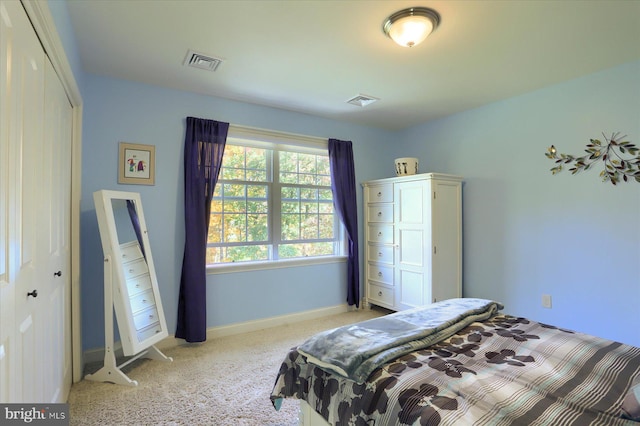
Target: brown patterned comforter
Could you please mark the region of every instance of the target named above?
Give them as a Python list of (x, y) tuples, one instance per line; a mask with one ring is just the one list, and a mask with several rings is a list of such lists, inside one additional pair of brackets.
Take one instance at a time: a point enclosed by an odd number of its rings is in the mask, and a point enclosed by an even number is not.
[(621, 405), (635, 377), (640, 375), (640, 348), (558, 328), (526, 319), (505, 315), (498, 315), (482, 322), (475, 322), (449, 338), (429, 347), (403, 356), (374, 371), (363, 385), (329, 373), (311, 364), (294, 348), (287, 355), (276, 379), (271, 398), (277, 410), (283, 398), (291, 397), (304, 400), (332, 425), (539, 425), (639, 425), (622, 417)]

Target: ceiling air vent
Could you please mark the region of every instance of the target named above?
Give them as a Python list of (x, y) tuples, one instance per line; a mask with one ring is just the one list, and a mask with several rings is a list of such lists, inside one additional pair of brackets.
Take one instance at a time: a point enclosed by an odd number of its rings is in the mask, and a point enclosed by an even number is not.
[(346, 101), (347, 103), (358, 106), (363, 107), (375, 102), (379, 100), (379, 99), (371, 96), (360, 94)]
[(190, 50), (187, 53), (187, 54), (183, 63), (184, 65), (202, 69), (211, 71), (215, 71), (218, 67), (224, 60), (217, 58), (209, 56)]

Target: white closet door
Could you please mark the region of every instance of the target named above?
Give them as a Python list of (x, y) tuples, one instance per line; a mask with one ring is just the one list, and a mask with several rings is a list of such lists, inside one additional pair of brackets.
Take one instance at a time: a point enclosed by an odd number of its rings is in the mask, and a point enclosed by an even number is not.
[(48, 58), (45, 63), (44, 147), (43, 178), (42, 183), (44, 191), (39, 201), (41, 214), (49, 219), (43, 225), (40, 247), (45, 261), (42, 285), (46, 286), (46, 305), (43, 343), (49, 356), (45, 358), (44, 401), (59, 402), (65, 400), (71, 385), (71, 312), (70, 247), (71, 165), (69, 161), (71, 154), (72, 109), (65, 92)]
[(12, 279), (9, 258), (13, 233), (9, 234), (9, 223), (14, 216), (9, 197), (9, 182), (13, 182), (13, 165), (10, 157), (9, 122), (10, 101), (9, 96), (10, 89), (8, 69), (8, 55), (13, 37), (11, 24), (7, 10), (3, 1), (0, 5), (0, 66), (0, 128), (0, 402), (12, 402), (11, 391), (16, 381), (16, 376), (10, 364), (12, 358), (15, 338), (14, 284)]
[[(70, 163), (71, 119), (69, 103), (34, 31), (20, 2), (3, 0), (0, 4), (1, 53), (0, 58), (1, 119), (0, 134), (0, 263), (0, 402), (63, 402), (70, 386), (70, 290), (69, 271)], [(59, 271), (61, 276), (52, 274)]]
[(13, 174), (10, 178), (8, 195), (9, 203), (9, 285), (15, 286), (15, 338), (9, 350), (9, 362), (15, 376), (10, 392), (10, 399), (20, 402), (27, 401), (42, 401), (43, 395), (40, 379), (44, 371), (42, 363), (44, 353), (40, 346), (43, 330), (37, 326), (43, 323), (42, 312), (45, 307), (44, 299), (41, 295), (43, 288), (35, 284), (40, 282), (43, 259), (38, 252), (38, 230), (42, 228), (44, 219), (39, 213), (39, 198), (42, 193), (40, 185), (43, 162), (42, 150), (43, 142), (42, 116), (44, 105), (44, 53), (38, 39), (34, 33), (19, 2), (4, 2), (3, 19), (9, 22), (10, 49), (8, 53), (9, 79), (9, 159)]

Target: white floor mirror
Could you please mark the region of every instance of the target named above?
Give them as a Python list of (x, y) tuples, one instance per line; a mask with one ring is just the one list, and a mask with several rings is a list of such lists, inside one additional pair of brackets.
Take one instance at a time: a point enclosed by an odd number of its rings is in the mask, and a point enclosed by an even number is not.
[[(104, 255), (105, 335), (105, 347), (104, 366), (95, 373), (84, 376), (88, 380), (107, 382), (137, 387), (138, 382), (129, 378), (121, 369), (141, 357), (164, 361), (172, 361), (171, 357), (167, 357), (154, 345), (169, 335), (162, 306), (140, 194), (132, 192), (101, 190), (94, 193), (94, 200)], [(114, 326), (113, 315), (114, 309), (123, 352), (128, 359), (118, 366), (114, 349)]]

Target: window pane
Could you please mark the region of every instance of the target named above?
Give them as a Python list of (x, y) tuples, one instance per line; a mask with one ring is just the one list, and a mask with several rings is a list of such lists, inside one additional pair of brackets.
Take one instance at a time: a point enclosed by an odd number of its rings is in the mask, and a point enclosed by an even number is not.
[(311, 185), (315, 184), (316, 182), (316, 174), (302, 173), (299, 176), (298, 181), (300, 184)]
[(318, 239), (318, 222), (319, 222), (317, 214), (303, 214), (302, 219), (303, 223), (301, 229), (301, 239)]
[(262, 182), (267, 181), (267, 171), (265, 170), (247, 170), (246, 173), (246, 180), (249, 181), (260, 181)]
[(319, 230), (318, 239), (334, 239), (334, 215), (329, 215), (323, 214), (319, 216)]
[(280, 171), (280, 181), (281, 183), (290, 184), (294, 184), (298, 183), (298, 174), (296, 173), (290, 173)]
[(291, 152), (279, 152), (279, 165), (281, 173), (297, 173), (297, 153)]
[(281, 258), (290, 258), (314, 256), (333, 255), (333, 242), (315, 242), (313, 243), (280, 244), (278, 248), (279, 252)]
[(269, 256), (269, 249), (267, 245), (249, 245), (245, 246), (221, 247), (207, 247), (206, 260), (207, 264), (227, 263), (249, 261), (261, 261), (268, 260)]
[(309, 174), (317, 174), (316, 165), (316, 155), (306, 154), (298, 154), (298, 167), (300, 173)]
[(247, 204), (247, 212), (250, 213), (267, 213), (268, 211), (268, 205), (267, 201), (248, 201)]
[(331, 186), (331, 179), (330, 175), (318, 175), (318, 180), (317, 184), (321, 186)]
[(322, 189), (318, 191), (320, 200), (332, 200), (332, 190), (324, 190)]
[(300, 215), (296, 214), (281, 214), (281, 224), (282, 234), (281, 239), (286, 241), (289, 240), (300, 240)]
[(262, 171), (266, 171), (267, 159), (267, 151), (264, 149), (246, 147), (246, 168), (256, 170)]
[(300, 198), (306, 200), (316, 200), (318, 197), (318, 191), (317, 189), (309, 188), (301, 188), (300, 191)]
[[(334, 239), (335, 217), (332, 196), (329, 160), (327, 155), (319, 155), (289, 151), (276, 151), (228, 144), (225, 149), (222, 171), (212, 201), (208, 236), (207, 263), (223, 263), (279, 259), (333, 254), (336, 246)], [(279, 217), (271, 218), (270, 206), (276, 206), (280, 212)], [(273, 236), (272, 225), (279, 229), (279, 234)], [(280, 171), (275, 179), (270, 175), (272, 170)], [(273, 184), (279, 185), (279, 191), (271, 191)]]
[(247, 196), (253, 198), (260, 198), (267, 199), (268, 187), (265, 185), (248, 185), (247, 188)]
[(268, 150), (263, 149), (233, 145), (226, 145), (223, 160), (223, 164), (221, 172), (220, 179), (225, 180), (265, 181), (267, 181)]
[(238, 184), (223, 184), (222, 187), (223, 193), (223, 197), (227, 198), (230, 197), (240, 197), (244, 198), (245, 196), (246, 185)]
[(247, 241), (268, 241), (268, 214), (251, 214), (247, 216)]
[(222, 241), (223, 230), (222, 223), (222, 214), (214, 214), (212, 213), (210, 217), (209, 228), (207, 238), (208, 243), (218, 243)]
[(319, 204), (319, 212), (323, 214), (329, 214), (333, 215), (334, 211), (334, 208), (333, 203), (321, 202)]
[(244, 148), (239, 146), (227, 145), (226, 144), (223, 156), (223, 165), (221, 172), (220, 179), (227, 180), (244, 180)]
[(230, 262), (257, 261), (268, 260), (269, 254), (268, 246), (264, 245), (252, 245), (248, 246), (238, 246), (228, 247), (226, 255)]
[(282, 187), (281, 192), (282, 195), (282, 199), (293, 199), (298, 200), (300, 196), (300, 192), (299, 188), (291, 187)]
[[(318, 175), (322, 175), (329, 176), (330, 174), (330, 162), (328, 156), (317, 156), (317, 173)], [(329, 184), (330, 186), (330, 182), (329, 180)]]
[(219, 263), (223, 262), (222, 261), (222, 256), (221, 254), (222, 248), (216, 247), (208, 247), (206, 251), (206, 264), (209, 265)]
[(234, 213), (243, 212), (246, 210), (245, 207), (245, 202), (244, 200), (240, 201), (227, 200), (224, 204), (224, 212), (227, 213)]
[(302, 203), (301, 204), (301, 213), (309, 214), (318, 213), (318, 203), (312, 202), (304, 202)]
[(300, 205), (299, 202), (295, 201), (296, 202), (282, 202), (281, 207), (281, 212), (284, 214), (295, 213), (299, 213), (300, 209)]
[(328, 156), (324, 156), (309, 154), (286, 152), (279, 152), (279, 160), (280, 174), (279, 178), (281, 183), (290, 183), (306, 185), (319, 185), (330, 186), (330, 169)]
[(246, 216), (243, 214), (224, 214), (224, 242), (241, 242), (246, 241)]

